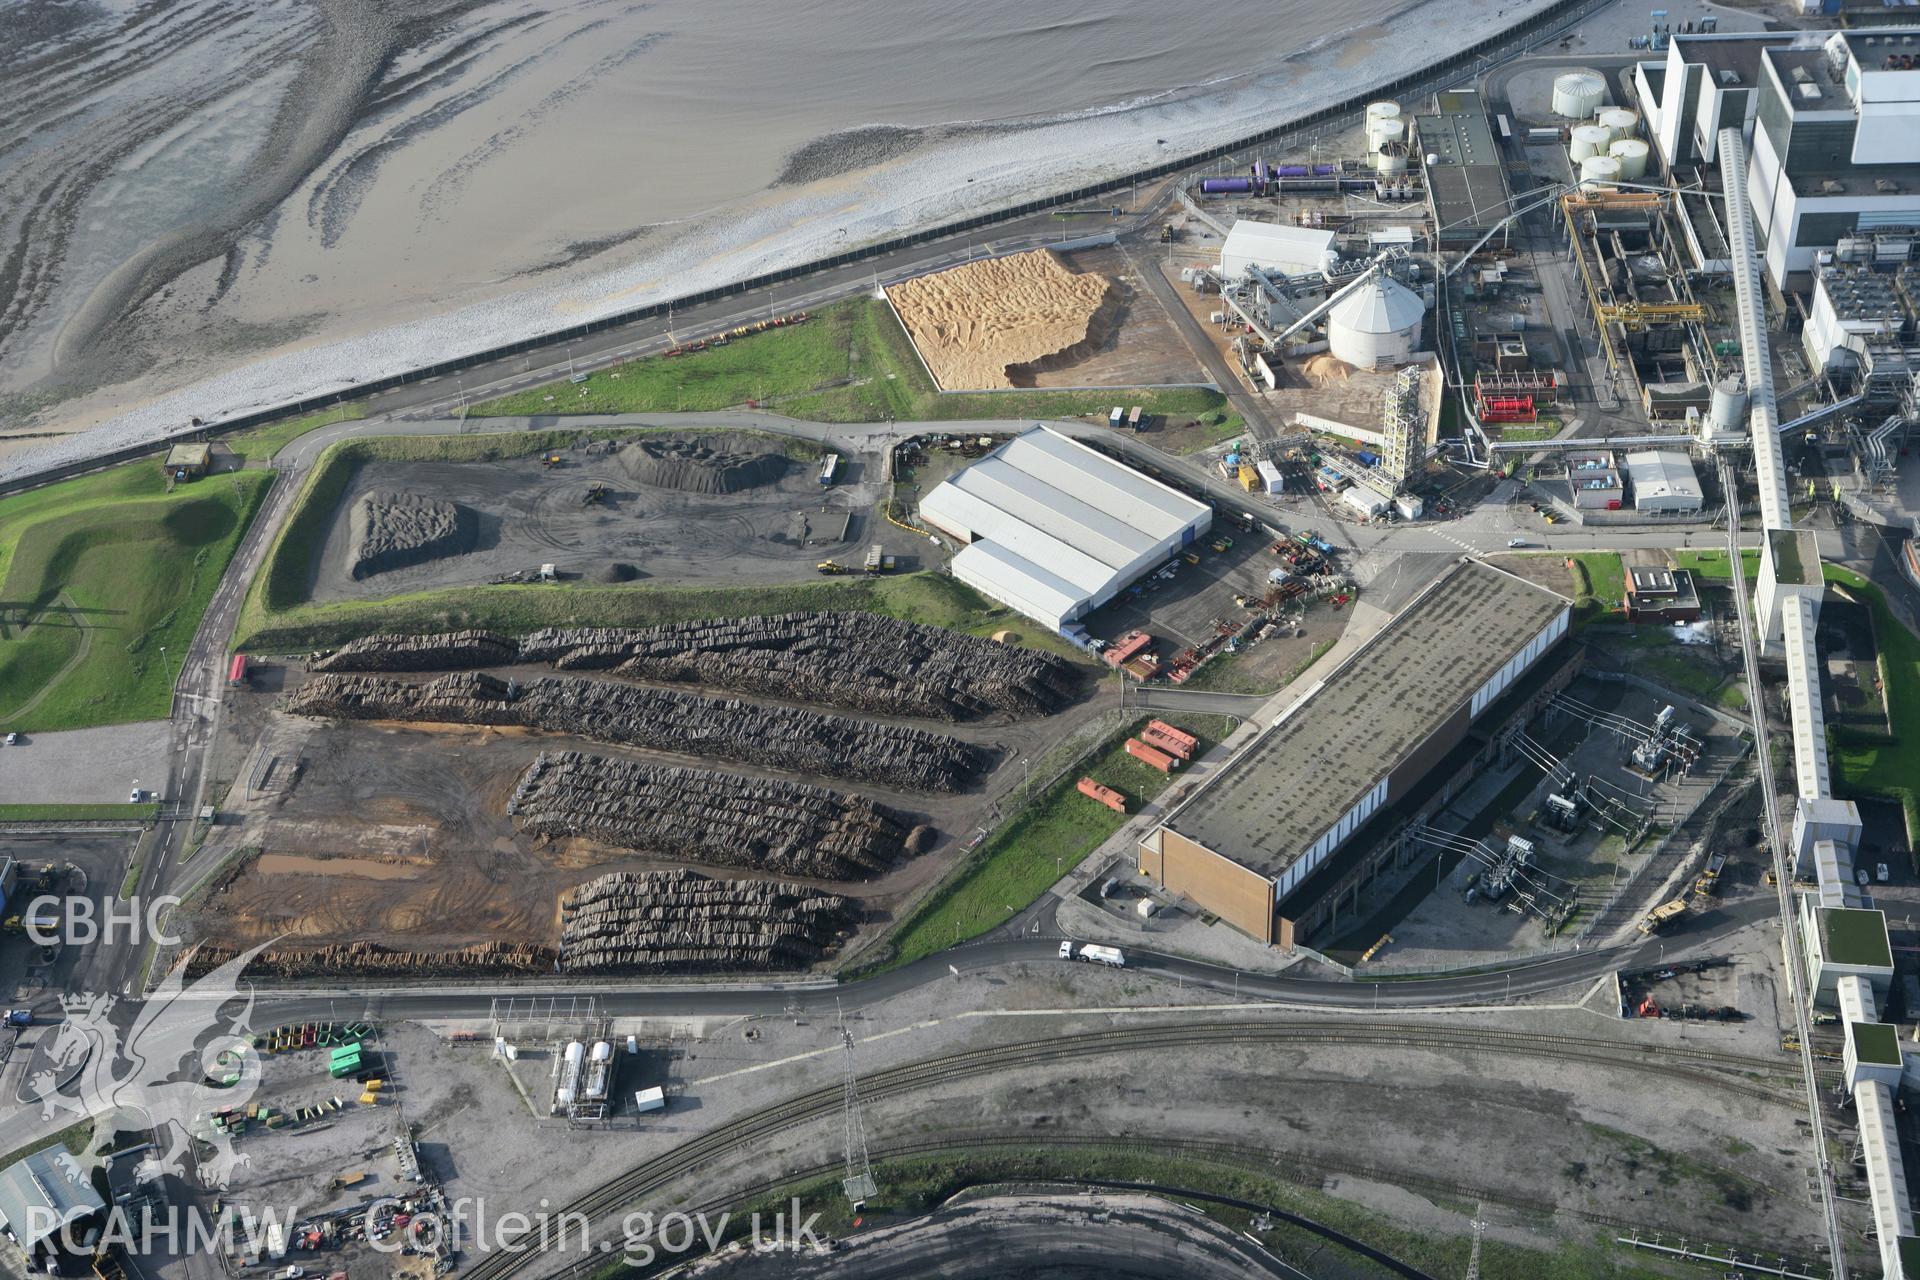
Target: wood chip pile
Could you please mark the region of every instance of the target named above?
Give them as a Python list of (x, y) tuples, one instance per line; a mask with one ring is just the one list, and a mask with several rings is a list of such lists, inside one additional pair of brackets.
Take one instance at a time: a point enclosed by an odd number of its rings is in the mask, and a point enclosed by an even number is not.
[(883, 871), (902, 854), (908, 828), (892, 812), (865, 799), (810, 785), (688, 768), (666, 767), (575, 752), (544, 752), (526, 769), (507, 808), (529, 832), (545, 836), (584, 836), (606, 844), (681, 860), (818, 878), (851, 879)]
[(545, 677), (521, 683), (478, 672), (450, 674), (422, 684), (375, 675), (325, 674), (309, 678), (286, 704), (293, 714), (322, 718), (523, 727), (575, 735), (597, 741), (743, 762), (786, 771), (850, 779), (920, 791), (951, 792), (964, 788), (992, 763), (992, 751), (928, 730), (785, 707), (766, 706), (675, 691), (568, 677)]
[(850, 899), (797, 885), (769, 881), (712, 879), (687, 870), (656, 872), (615, 872), (582, 884), (562, 902), (561, 970), (569, 973), (610, 972), (680, 973), (804, 967), (816, 961), (847, 927), (855, 905)]

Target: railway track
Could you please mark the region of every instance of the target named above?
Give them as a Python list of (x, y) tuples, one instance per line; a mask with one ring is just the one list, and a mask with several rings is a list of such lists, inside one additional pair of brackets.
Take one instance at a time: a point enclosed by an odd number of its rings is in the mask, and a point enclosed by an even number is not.
[[(1374, 1047), (1480, 1053), (1599, 1065), (1694, 1082), (1724, 1092), (1782, 1105), (1797, 1104), (1797, 1096), (1738, 1077), (1780, 1073), (1779, 1060), (1724, 1053), (1692, 1046), (1647, 1046), (1591, 1037), (1545, 1035), (1493, 1028), (1411, 1027), (1402, 1023), (1315, 1021), (1230, 1021), (1106, 1029), (969, 1050), (872, 1072), (861, 1078), (861, 1095), (871, 1101), (1027, 1066), (1106, 1054), (1218, 1045), (1267, 1048)], [(837, 1115), (844, 1101), (841, 1084), (813, 1090), (735, 1119), (615, 1177), (557, 1211), (596, 1220), (665, 1187), (721, 1157), (801, 1125)], [(466, 1272), (474, 1280), (510, 1275), (542, 1247), (535, 1232), (497, 1246)]]

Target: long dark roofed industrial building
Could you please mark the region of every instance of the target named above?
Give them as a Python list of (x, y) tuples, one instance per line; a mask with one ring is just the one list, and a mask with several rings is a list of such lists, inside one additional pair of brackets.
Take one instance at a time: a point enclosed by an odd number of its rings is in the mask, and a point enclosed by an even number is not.
[(1470, 730), (1569, 633), (1570, 602), (1546, 589), (1478, 561), (1464, 561), (1447, 572), (1176, 809), (1140, 843), (1141, 873), (1269, 944), (1292, 945), (1295, 921), (1311, 903), (1315, 875), (1363, 826), (1403, 802), (1419, 802), (1427, 776), (1468, 741)]

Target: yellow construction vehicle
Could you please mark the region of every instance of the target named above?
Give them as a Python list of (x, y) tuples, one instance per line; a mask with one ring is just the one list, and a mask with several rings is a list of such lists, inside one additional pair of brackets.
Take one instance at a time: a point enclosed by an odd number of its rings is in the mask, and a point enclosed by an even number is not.
[(1687, 905), (1684, 899), (1675, 899), (1654, 908), (1639, 924), (1639, 931), (1644, 935), (1651, 935), (1661, 931), (1673, 924), (1685, 913)]
[(832, 560), (825, 560), (816, 565), (817, 572), (823, 575), (839, 575), (847, 572), (847, 568)]

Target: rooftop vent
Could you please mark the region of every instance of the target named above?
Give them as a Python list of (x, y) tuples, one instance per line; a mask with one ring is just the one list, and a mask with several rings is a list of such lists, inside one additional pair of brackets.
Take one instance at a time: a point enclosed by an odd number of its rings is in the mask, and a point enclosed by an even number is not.
[(1720, 68), (1719, 77), (1723, 86), (1734, 86), (1741, 83), (1740, 73), (1734, 68)]
[(1795, 82), (1803, 84), (1810, 83), (1812, 78), (1810, 74), (1804, 66), (1796, 66), (1791, 69), (1791, 77)]
[(1808, 101), (1818, 101), (1823, 97), (1822, 92), (1817, 85), (1810, 83), (1801, 83), (1796, 86), (1797, 92), (1802, 99)]
[(1845, 190), (1844, 183), (1832, 178), (1822, 180), (1820, 187), (1823, 194), (1843, 194)]
[(1901, 190), (1899, 184), (1893, 179), (1882, 177), (1875, 179), (1875, 191), (1885, 194), (1898, 194)]

